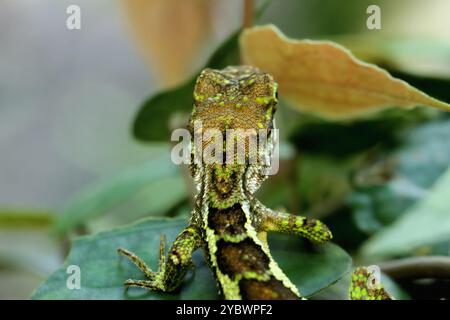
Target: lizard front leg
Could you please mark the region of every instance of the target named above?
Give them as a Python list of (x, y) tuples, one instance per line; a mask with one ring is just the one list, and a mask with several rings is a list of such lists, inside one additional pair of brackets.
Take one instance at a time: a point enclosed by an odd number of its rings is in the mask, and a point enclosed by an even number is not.
[(301, 216), (274, 211), (260, 205), (257, 207), (258, 219), (259, 221), (257, 226), (258, 232), (275, 232), (298, 235), (303, 237), (316, 243), (324, 243), (328, 241), (332, 238), (332, 233), (325, 224), (318, 220)]
[(166, 260), (165, 251), (165, 236), (161, 235), (159, 258), (159, 266), (157, 271), (153, 272), (151, 269), (143, 260), (133, 253), (123, 248), (118, 248), (118, 253), (129, 258), (146, 276), (148, 280), (134, 280), (130, 279), (125, 282), (125, 286), (133, 286), (145, 288), (157, 291), (168, 292), (174, 291), (182, 282), (185, 275), (189, 268), (193, 265), (192, 258), (193, 252), (199, 248), (201, 244), (201, 237), (196, 227), (189, 226), (180, 233), (176, 238), (170, 249)]

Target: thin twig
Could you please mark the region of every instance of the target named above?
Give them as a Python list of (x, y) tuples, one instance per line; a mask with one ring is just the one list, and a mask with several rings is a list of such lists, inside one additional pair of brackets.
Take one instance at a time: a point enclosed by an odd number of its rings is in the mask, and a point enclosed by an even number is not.
[(253, 22), (253, 0), (244, 0), (243, 19), (243, 28), (248, 28), (252, 26)]
[(412, 278), (412, 279), (431, 278), (450, 279), (450, 257), (444, 256), (426, 256), (422, 257), (414, 257), (384, 262), (379, 264), (380, 270), (395, 279)]

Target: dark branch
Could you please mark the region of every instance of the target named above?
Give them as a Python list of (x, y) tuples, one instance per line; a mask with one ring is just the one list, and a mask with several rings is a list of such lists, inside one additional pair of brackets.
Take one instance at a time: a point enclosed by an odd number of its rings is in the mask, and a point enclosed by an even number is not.
[(422, 257), (414, 257), (384, 262), (379, 264), (380, 270), (395, 279), (399, 279), (410, 278), (414, 279), (429, 278), (450, 279), (450, 257), (444, 256), (426, 256)]

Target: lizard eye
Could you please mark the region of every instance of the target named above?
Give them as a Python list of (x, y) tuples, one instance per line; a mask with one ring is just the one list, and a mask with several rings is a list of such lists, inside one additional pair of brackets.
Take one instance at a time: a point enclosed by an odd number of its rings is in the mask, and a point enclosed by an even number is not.
[(278, 99), (278, 90), (276, 90), (275, 93), (275, 98)]

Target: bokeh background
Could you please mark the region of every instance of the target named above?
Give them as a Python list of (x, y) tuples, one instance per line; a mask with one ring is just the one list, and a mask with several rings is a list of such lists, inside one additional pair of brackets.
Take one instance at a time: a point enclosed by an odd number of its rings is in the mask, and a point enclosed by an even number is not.
[[(54, 232), (54, 221), (60, 215), (78, 209), (76, 201), (120, 181), (126, 181), (135, 169), (153, 163), (156, 169), (168, 159), (170, 145), (164, 142), (142, 143), (133, 138), (130, 128), (141, 103), (155, 92), (177, 85), (192, 76), (221, 42), (242, 24), (242, 0), (138, 1), (97, 0), (93, 1), (1, 0), (0, 5), (0, 299), (28, 298), (36, 287), (53, 271), (61, 265), (74, 236), (95, 232), (126, 223), (147, 215), (175, 215), (189, 207), (189, 189), (180, 171), (158, 178), (119, 204), (111, 205), (95, 218), (62, 234)], [(272, 2), (258, 23), (274, 23), (289, 36), (298, 38), (331, 39), (345, 43), (353, 39), (385, 39), (395, 37), (436, 42), (448, 46), (450, 42), (450, 2), (445, 0), (422, 1), (418, 0), (378, 1), (285, 0)], [(450, 56), (443, 57), (449, 63), (438, 63), (434, 60), (408, 61), (409, 54), (391, 49), (393, 59), (389, 61), (393, 71), (406, 77), (424, 76), (432, 79), (424, 85), (432, 94), (449, 102), (447, 90), (435, 89), (450, 82)], [(382, 9), (382, 30), (369, 31), (366, 27), (366, 9), (369, 4), (379, 4)], [(65, 25), (67, 16), (66, 9), (71, 3), (81, 6), (82, 30), (68, 30)], [(289, 190), (276, 188), (277, 198), (268, 201), (280, 206), (296, 207)], [(365, 45), (355, 46), (366, 57), (373, 57)]]

